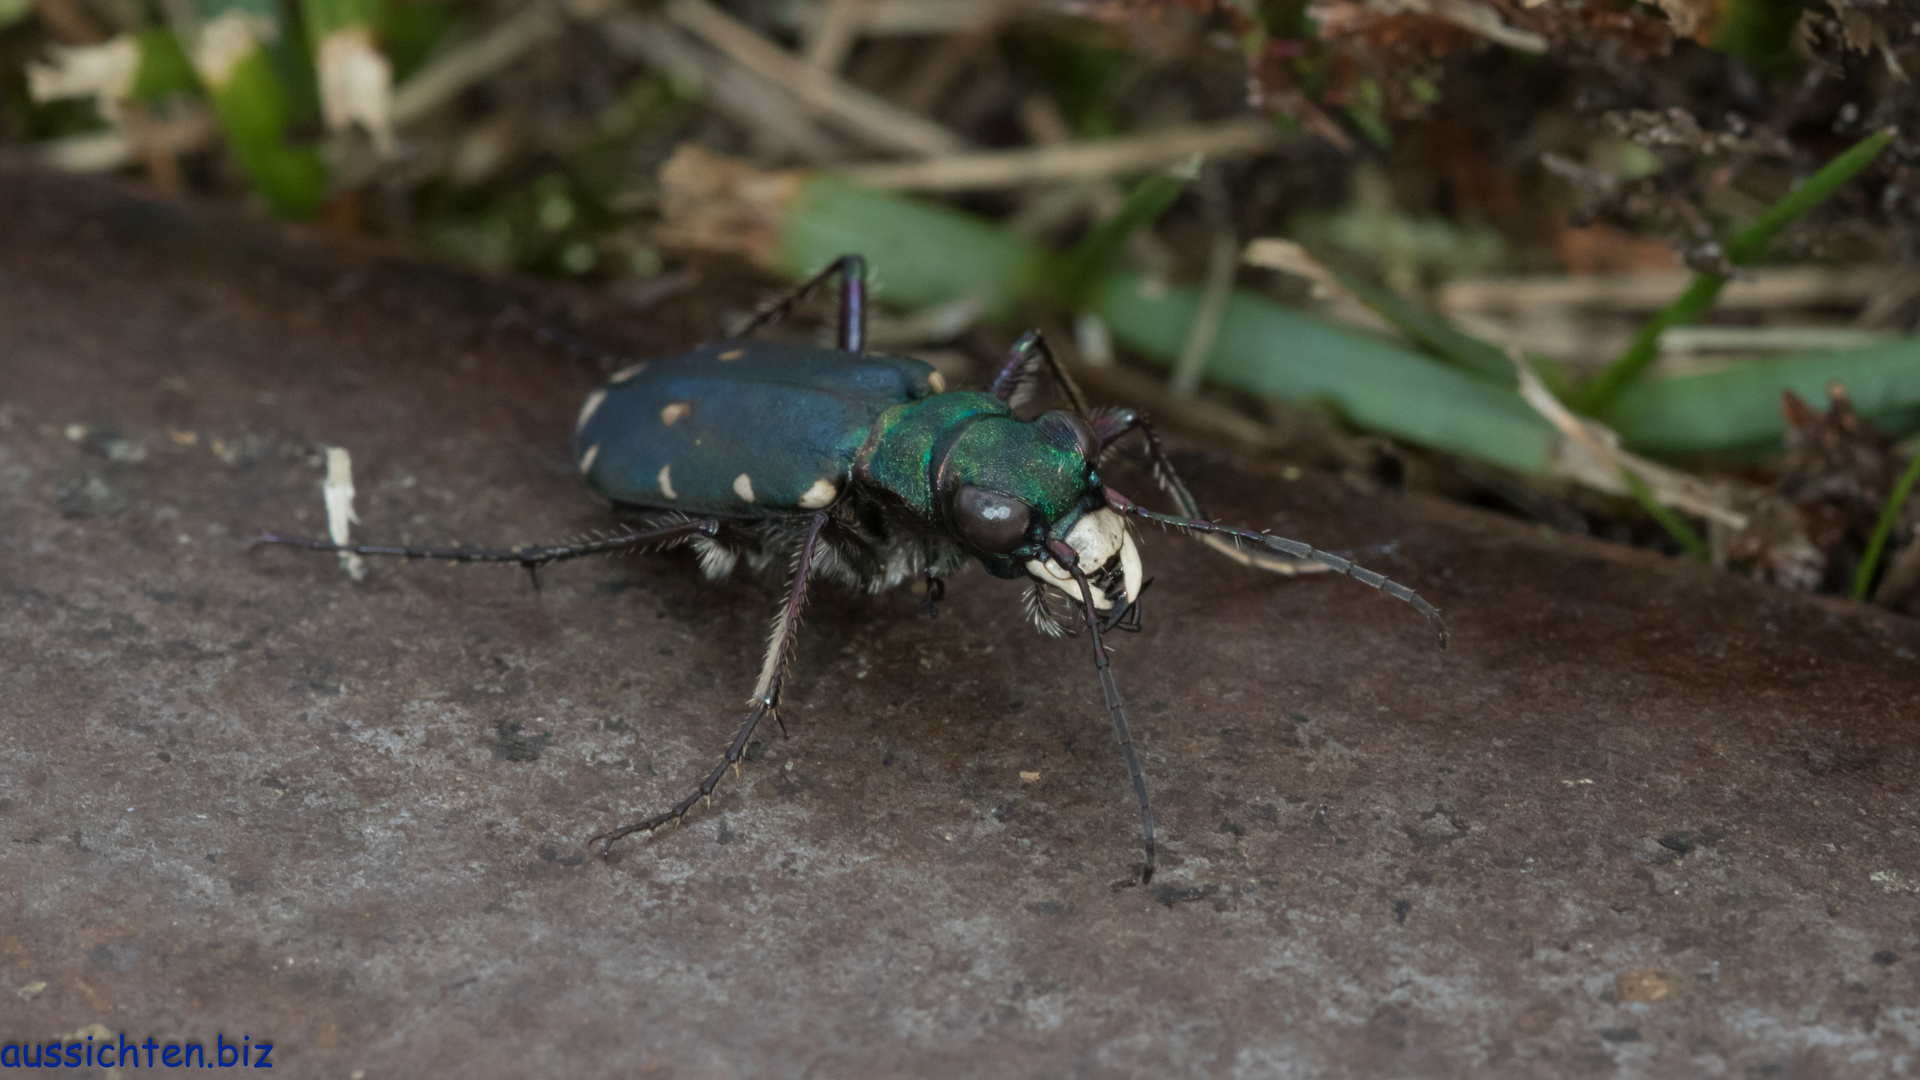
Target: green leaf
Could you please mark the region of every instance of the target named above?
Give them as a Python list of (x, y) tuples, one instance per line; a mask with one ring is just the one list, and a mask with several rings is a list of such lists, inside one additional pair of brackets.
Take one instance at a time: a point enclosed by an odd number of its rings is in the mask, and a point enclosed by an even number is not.
[(888, 302), (912, 309), (977, 296), (990, 318), (1010, 319), (1017, 305), (1036, 294), (1050, 257), (1038, 244), (973, 216), (896, 194), (873, 191), (829, 176), (809, 181), (785, 216), (778, 240), (777, 264), (796, 277), (814, 273), (842, 254), (858, 251), (867, 257), (877, 294)]
[(376, 30), (383, 25), (386, 5), (383, 0), (304, 0), (301, 6), (309, 40), (318, 43), (333, 31), (356, 26)]
[[(1260, 395), (1292, 401), (1330, 403), (1356, 425), (1412, 442), (1530, 473), (1544, 472), (1555, 436), (1547, 424), (1512, 391), (1393, 344), (1339, 327), (1244, 290), (1237, 290), (1229, 301), (1207, 370), (1212, 380)], [(1106, 320), (1116, 340), (1165, 365), (1178, 355), (1199, 303), (1200, 290), (1189, 287), (1153, 292), (1135, 275), (1113, 274), (1104, 278), (1091, 307)]]
[(217, 116), (245, 173), (279, 216), (297, 219), (312, 217), (325, 197), (327, 189), (326, 169), (314, 147), (288, 147), (284, 140), (288, 109), (284, 88), (266, 52), (257, 50), (235, 67), (228, 85), (212, 95)]
[(0, 0), (0, 30), (25, 19), (34, 9), (33, 0)]
[(1783, 389), (1808, 399), (1822, 399), (1829, 382), (1839, 381), (1862, 416), (1896, 417), (1920, 407), (1920, 338), (1909, 338), (1884, 346), (1744, 362), (1717, 372), (1652, 380), (1625, 389), (1614, 406), (1599, 416), (1631, 446), (1646, 453), (1670, 456), (1755, 449), (1777, 445), (1787, 426), (1779, 406)]
[[(1297, 401), (1330, 403), (1362, 427), (1530, 473), (1544, 471), (1555, 434), (1513, 391), (1373, 336), (1339, 327), (1239, 289), (1230, 298), (1208, 366), (1210, 378), (1257, 394)], [(962, 212), (895, 194), (872, 191), (832, 177), (809, 180), (785, 214), (778, 234), (778, 264), (794, 277), (812, 273), (846, 251), (863, 252), (873, 269), (877, 293), (889, 302), (915, 308), (977, 296), (993, 319), (1009, 319), (1023, 302), (1049, 295), (1046, 278), (1058, 264), (1034, 242)], [(1198, 288), (1153, 291), (1137, 275), (1109, 272), (1097, 277), (1087, 297), (1089, 308), (1105, 318), (1117, 340), (1164, 365), (1180, 353), (1200, 300)]]
[(134, 98), (145, 101), (157, 101), (175, 94), (199, 94), (201, 86), (176, 36), (170, 29), (156, 28), (143, 31), (139, 37), (140, 62), (132, 92)]
[(1414, 341), (1449, 363), (1507, 386), (1516, 385), (1514, 365), (1500, 348), (1459, 330), (1441, 316), (1402, 299), (1399, 295), (1356, 276), (1335, 271), (1335, 277), (1367, 306)]

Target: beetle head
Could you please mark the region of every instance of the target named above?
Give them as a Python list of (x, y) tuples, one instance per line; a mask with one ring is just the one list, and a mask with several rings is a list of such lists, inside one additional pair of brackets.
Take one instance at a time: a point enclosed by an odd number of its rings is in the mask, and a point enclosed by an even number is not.
[(1092, 583), (1094, 603), (1101, 611), (1126, 606), (1140, 595), (1143, 565), (1124, 518), (1107, 506), (1103, 486), (1095, 470), (1099, 444), (1085, 423), (1070, 413), (1052, 410), (1026, 422), (1007, 416), (985, 416), (964, 428), (947, 448), (939, 469), (939, 499), (948, 529), (992, 574), (1007, 578), (1025, 576), (1081, 601), (1079, 587), (1063, 560), (1070, 549), (1076, 568)]

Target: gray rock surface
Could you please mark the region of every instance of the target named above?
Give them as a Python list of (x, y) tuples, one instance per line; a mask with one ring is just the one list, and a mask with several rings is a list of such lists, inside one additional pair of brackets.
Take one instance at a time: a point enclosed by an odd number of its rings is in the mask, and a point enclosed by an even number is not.
[[(709, 765), (742, 711), (774, 600), (760, 583), (700, 581), (685, 554), (554, 567), (536, 594), (514, 570), (380, 563), (357, 585), (327, 556), (247, 548), (262, 530), (322, 531), (320, 446), (352, 449), (367, 540), (532, 543), (603, 525), (567, 460), (568, 426), (594, 372), (523, 338), (486, 333), (508, 289), (211, 212), (168, 207), (66, 179), (0, 171), (0, 1041), (104, 1036), (270, 1041), (287, 1076), (1910, 1076), (1920, 1049), (1920, 818), (1916, 814), (1920, 625), (1421, 498), (1374, 498), (1191, 448), (1181, 459), (1213, 513), (1338, 548), (1398, 542), (1380, 566), (1446, 609), (1456, 642), (1441, 653), (1418, 615), (1347, 581), (1263, 578), (1174, 537), (1149, 535), (1147, 630), (1116, 645), (1166, 844), (1153, 887), (1118, 887), (1138, 860), (1131, 802), (1084, 642), (1042, 640), (1019, 617), (1019, 587), (976, 573), (952, 581), (941, 619), (917, 620), (913, 596), (815, 595), (779, 735), (686, 828), (591, 859), (584, 838), (680, 796)], [(618, 331), (656, 352), (690, 345), (712, 313), (677, 311)]]

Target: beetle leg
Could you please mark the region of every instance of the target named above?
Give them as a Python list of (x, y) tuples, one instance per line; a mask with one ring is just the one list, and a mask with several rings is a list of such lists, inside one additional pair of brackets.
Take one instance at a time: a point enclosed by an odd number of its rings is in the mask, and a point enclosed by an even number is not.
[(1348, 576), (1385, 594), (1409, 604), (1425, 616), (1436, 631), (1443, 650), (1449, 642), (1450, 632), (1437, 609), (1411, 589), (1380, 574), (1362, 567), (1341, 556), (1315, 548), (1305, 543), (1252, 530), (1220, 525), (1200, 518), (1189, 518), (1155, 512), (1140, 506), (1109, 487), (1105, 493), (1109, 506), (1116, 511), (1204, 537), (1214, 537), (1228, 545), (1249, 544), (1275, 551), (1295, 559), (1313, 559), (1332, 571)]
[(920, 617), (930, 620), (938, 618), (939, 612), (938, 605), (944, 598), (944, 581), (929, 568), (924, 572), (925, 590), (920, 606)]
[(666, 825), (679, 823), (697, 803), (708, 800), (730, 767), (736, 772), (752, 735), (763, 718), (772, 713), (778, 722), (777, 708), (780, 690), (795, 642), (811, 566), (828, 515), (823, 512), (812, 516), (806, 537), (796, 552), (791, 586), (780, 611), (775, 618), (764, 663), (747, 714), (717, 764), (692, 793), (668, 809), (636, 823), (596, 835), (588, 841), (588, 846), (600, 845), (600, 855), (606, 856), (616, 841), (638, 832), (650, 833)]
[(840, 276), (842, 287), (837, 341), (838, 349), (859, 354), (864, 348), (866, 263), (862, 256), (849, 254), (835, 259), (828, 267), (807, 281), (790, 289), (762, 306), (733, 336), (742, 337), (777, 321), (831, 277)]
[[(1207, 516), (1174, 467), (1147, 418), (1129, 409), (1117, 409), (1102, 414), (1094, 420), (1094, 430), (1103, 451), (1130, 432), (1137, 430), (1143, 435), (1154, 481), (1175, 503), (1181, 517), (1205, 521)], [(1247, 549), (1217, 534), (1201, 533), (1196, 536), (1203, 544), (1241, 565), (1289, 576), (1328, 571), (1331, 567), (1312, 558), (1292, 558), (1267, 549)]]
[(1015, 408), (1023, 404), (1032, 393), (1042, 365), (1059, 385), (1076, 415), (1084, 420), (1089, 418), (1088, 403), (1080, 388), (1054, 354), (1039, 330), (1029, 330), (1020, 337), (1010, 349), (989, 385), (988, 392)]
[(653, 545), (666, 545), (697, 535), (714, 536), (722, 524), (716, 518), (693, 518), (646, 530), (630, 531), (584, 541), (551, 545), (532, 545), (509, 549), (400, 547), (372, 545), (342, 545), (323, 539), (267, 534), (256, 539), (252, 544), (289, 546), (318, 551), (345, 552), (360, 555), (389, 556), (457, 562), (499, 562), (516, 563), (532, 572), (540, 567), (577, 558), (628, 551)]
[(1091, 637), (1104, 697), (1140, 808), (1142, 841), (1145, 853), (1145, 862), (1140, 881), (1142, 885), (1149, 884), (1156, 868), (1155, 830), (1149, 795), (1130, 732), (1124, 705), (1111, 669), (1110, 660), (1101, 635), (1102, 626), (1091, 583), (1078, 566), (1071, 549), (1061, 542), (1054, 555), (1072, 576), (1081, 594), (1083, 619)]

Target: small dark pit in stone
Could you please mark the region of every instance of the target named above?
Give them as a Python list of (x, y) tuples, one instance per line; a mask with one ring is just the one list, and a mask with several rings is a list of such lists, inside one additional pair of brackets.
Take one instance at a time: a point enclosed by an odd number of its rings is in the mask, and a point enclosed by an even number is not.
[(1890, 966), (1900, 961), (1901, 957), (1896, 953), (1889, 950), (1883, 950), (1873, 954), (1871, 958), (1872, 962), (1880, 966)]
[(1695, 838), (1692, 833), (1676, 832), (1659, 837), (1657, 841), (1661, 846), (1684, 856), (1693, 852), (1696, 848)]
[(497, 759), (519, 762), (527, 762), (539, 760), (552, 736), (548, 733), (533, 735), (522, 734), (522, 724), (515, 722), (502, 722), (496, 726), (497, 739), (493, 747), (493, 756)]

